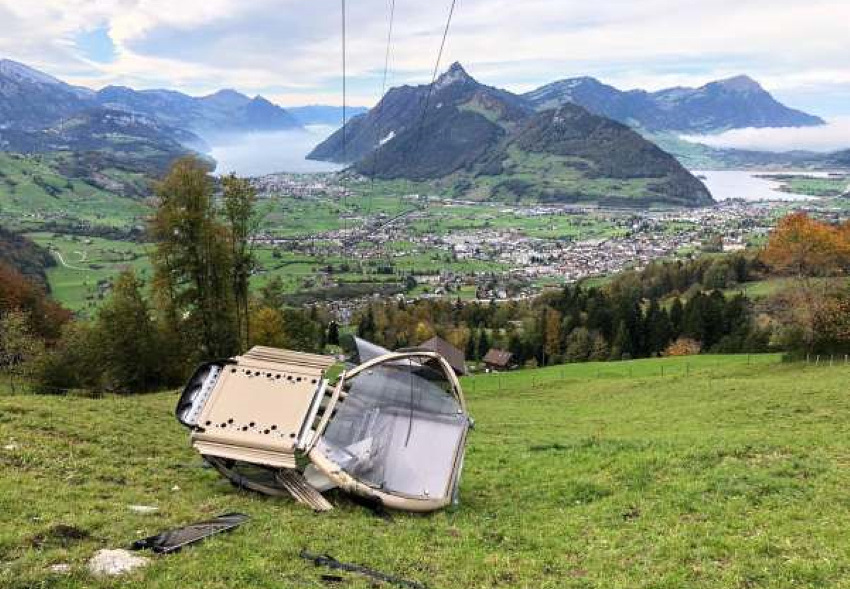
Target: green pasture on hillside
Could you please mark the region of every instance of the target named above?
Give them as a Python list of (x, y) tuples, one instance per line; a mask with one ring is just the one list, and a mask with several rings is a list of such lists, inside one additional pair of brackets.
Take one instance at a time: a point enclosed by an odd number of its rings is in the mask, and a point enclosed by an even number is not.
[[(0, 395), (0, 585), (5, 589), (41, 587), (220, 588), (373, 587), (360, 577), (316, 568), (297, 557), (302, 548), (369, 566), (437, 588), (731, 588), (850, 587), (850, 366), (782, 364), (777, 356), (706, 357), (579, 365), (468, 378), (464, 381), (476, 426), (470, 437), (459, 506), (428, 516), (396, 514), (388, 522), (336, 492), (328, 494), (336, 509), (320, 516), (287, 499), (268, 499), (237, 490), (202, 465), (172, 415), (175, 393), (101, 399)], [(84, 565), (98, 549), (124, 547), (136, 538), (231, 510), (249, 513), (253, 519), (239, 530), (169, 556), (154, 557), (151, 565), (119, 581), (93, 578)], [(156, 505), (158, 513), (143, 516), (130, 510), (129, 505)], [(320, 575), (340, 573), (344, 581), (329, 586)], [(51, 573), (51, 564), (69, 563), (69, 574)]]

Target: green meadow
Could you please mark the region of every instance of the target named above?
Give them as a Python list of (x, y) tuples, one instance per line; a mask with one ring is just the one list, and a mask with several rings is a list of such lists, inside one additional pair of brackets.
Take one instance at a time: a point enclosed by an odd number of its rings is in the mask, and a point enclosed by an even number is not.
[[(578, 365), (466, 378), (464, 385), (476, 426), (470, 437), (459, 506), (428, 516), (397, 514), (382, 520), (335, 491), (328, 495), (336, 510), (318, 515), (287, 499), (269, 499), (235, 489), (203, 466), (173, 417), (174, 393), (95, 399), (0, 394), (0, 586), (9, 589), (40, 587), (221, 588), (341, 587), (362, 588), (379, 586), (354, 575), (317, 568), (297, 557), (302, 548), (441, 588), (731, 588), (850, 587), (850, 398), (846, 392), (850, 369), (842, 360), (818, 365), (783, 364), (778, 356), (714, 356)], [(84, 564), (98, 549), (123, 547), (146, 535), (229, 511), (247, 512), (253, 519), (241, 528), (170, 556), (153, 557), (150, 565), (120, 580), (92, 578)], [(129, 505), (155, 505), (157, 512), (146, 516), (129, 510)], [(51, 564), (70, 564), (70, 573), (52, 573)], [(343, 581), (328, 585), (322, 574), (341, 575)]]

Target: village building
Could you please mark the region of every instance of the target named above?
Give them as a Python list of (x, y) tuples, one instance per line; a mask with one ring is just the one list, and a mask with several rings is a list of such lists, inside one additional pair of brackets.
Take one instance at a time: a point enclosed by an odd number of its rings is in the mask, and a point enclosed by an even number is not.
[(513, 355), (511, 352), (494, 348), (491, 348), (484, 357), (483, 361), (488, 371), (500, 372), (509, 370), (515, 366), (515, 362), (513, 360)]

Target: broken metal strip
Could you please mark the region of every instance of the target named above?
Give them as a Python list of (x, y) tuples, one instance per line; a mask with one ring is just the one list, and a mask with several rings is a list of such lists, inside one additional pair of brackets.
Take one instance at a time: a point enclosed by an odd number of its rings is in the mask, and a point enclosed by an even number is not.
[(300, 450), (306, 448), (311, 439), (312, 427), (324, 398), (327, 387), (327, 380), (323, 378), (318, 385), (313, 402), (312, 406), (309, 411), (307, 417), (302, 425), (302, 429), (298, 437), (297, 446)]
[(321, 555), (313, 554), (305, 550), (301, 550), (300, 557), (306, 560), (311, 561), (317, 566), (324, 566), (335, 570), (339, 570), (361, 574), (367, 577), (401, 587), (405, 587), (409, 589), (426, 589), (425, 585), (418, 582), (405, 579), (385, 573), (360, 565), (342, 562), (329, 555)]
[(322, 418), (314, 433), (309, 443), (304, 449), (305, 453), (309, 453), (315, 446), (319, 439), (323, 434), (328, 424), (333, 412), (342, 392), (342, 388), (349, 373), (345, 371), (343, 371), (335, 388), (332, 396), (325, 408)]
[(229, 513), (212, 519), (171, 530), (134, 542), (131, 547), (133, 550), (150, 549), (156, 553), (165, 554), (176, 552), (188, 545), (193, 544), (214, 535), (232, 530), (250, 519), (247, 515), (239, 513)]
[(324, 498), (321, 493), (311, 486), (301, 474), (295, 470), (287, 469), (279, 471), (275, 475), (276, 481), (282, 485), (297, 501), (310, 507), (315, 511), (324, 512), (333, 510), (333, 505)]

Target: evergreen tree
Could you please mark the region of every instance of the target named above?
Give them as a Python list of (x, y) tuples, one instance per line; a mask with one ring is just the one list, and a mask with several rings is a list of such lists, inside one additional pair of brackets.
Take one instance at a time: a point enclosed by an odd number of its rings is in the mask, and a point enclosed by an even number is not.
[(682, 333), (683, 327), (683, 323), (684, 309), (680, 298), (677, 295), (674, 299), (670, 309), (671, 339), (675, 339)]
[(672, 337), (671, 321), (666, 311), (660, 307), (657, 299), (653, 298), (650, 302), (645, 321), (646, 345), (646, 353), (649, 355), (655, 355), (663, 351), (669, 343)]
[(327, 338), (327, 344), (334, 346), (338, 346), (340, 342), (339, 337), (339, 326), (336, 321), (332, 321), (329, 325), (328, 329)]
[(629, 336), (627, 327), (625, 321), (621, 320), (618, 325), (611, 347), (611, 359), (616, 361), (629, 358), (630, 357), (628, 352), (626, 351), (629, 344)]
[(482, 328), (479, 331), (477, 350), (480, 358), (483, 358), (490, 349), (491, 345), (486, 329)]
[(375, 335), (375, 320), (373, 308), (369, 305), (364, 316), (358, 324), (357, 336), (368, 341), (374, 341)]
[(475, 339), (474, 335), (471, 331), (466, 339), (465, 350), (465, 357), (471, 361), (476, 360), (480, 360), (480, 357), (477, 352)]

